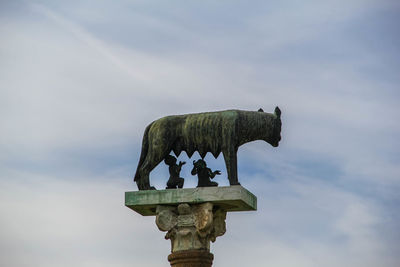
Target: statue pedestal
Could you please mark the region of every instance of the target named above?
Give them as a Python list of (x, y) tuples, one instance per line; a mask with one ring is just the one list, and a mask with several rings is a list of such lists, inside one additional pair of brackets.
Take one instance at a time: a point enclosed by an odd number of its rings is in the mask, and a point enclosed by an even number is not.
[(213, 256), (210, 252), (210, 241), (215, 242), (216, 238), (223, 235), (226, 231), (225, 222), (227, 212), (240, 211), (248, 211), (257, 209), (257, 200), (255, 196), (247, 190), (238, 184), (237, 186), (221, 187), (206, 187), (182, 189), (154, 190), (150, 190), (131, 192), (125, 192), (125, 205), (144, 216), (156, 216), (156, 224), (160, 230), (166, 232), (165, 239), (171, 239), (171, 252), (173, 253), (168, 256), (171, 266), (178, 267), (182, 266), (199, 267), (208, 267), (212, 265)]

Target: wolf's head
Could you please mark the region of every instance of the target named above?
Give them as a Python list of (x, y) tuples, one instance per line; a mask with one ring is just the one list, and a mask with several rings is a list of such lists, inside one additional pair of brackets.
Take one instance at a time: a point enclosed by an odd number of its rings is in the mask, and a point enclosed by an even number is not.
[(269, 143), (274, 147), (278, 147), (279, 143), (279, 142), (281, 139), (281, 128), (282, 124), (281, 119), (281, 111), (278, 106), (277, 108), (276, 106), (274, 113), (275, 117), (273, 125), (272, 136), (270, 137), (270, 141)]

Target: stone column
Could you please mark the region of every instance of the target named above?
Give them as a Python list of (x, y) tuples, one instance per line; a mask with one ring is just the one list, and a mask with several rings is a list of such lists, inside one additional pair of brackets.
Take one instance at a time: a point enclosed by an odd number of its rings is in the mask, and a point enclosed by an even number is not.
[(251, 211), (257, 210), (257, 198), (250, 192), (241, 186), (237, 185), (226, 187), (211, 187), (179, 189), (157, 190), (148, 190), (125, 193), (125, 205), (135, 211), (144, 216), (156, 216), (156, 225), (162, 231), (166, 232), (165, 239), (171, 240), (171, 254), (167, 257), (172, 267), (211, 267), (214, 256), (210, 252), (210, 242), (215, 242), (216, 238), (223, 235), (226, 230), (226, 226), (225, 221), (227, 212)]
[(223, 235), (226, 230), (225, 223), (226, 215), (226, 211), (219, 209), (213, 210), (213, 204), (209, 202), (199, 204), (194, 204), (190, 205), (186, 203), (180, 204), (176, 207), (172, 206), (158, 205), (156, 211), (156, 224), (161, 231), (167, 231), (165, 239), (171, 239), (171, 252), (173, 253), (168, 256), (171, 266), (178, 267), (184, 266), (199, 267), (210, 267), (212, 264), (213, 256), (210, 252), (210, 241), (215, 242), (217, 236)]

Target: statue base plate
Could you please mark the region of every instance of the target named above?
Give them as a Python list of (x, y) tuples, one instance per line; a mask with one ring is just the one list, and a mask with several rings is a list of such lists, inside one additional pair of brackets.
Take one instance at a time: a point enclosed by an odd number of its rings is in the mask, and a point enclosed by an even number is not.
[(183, 203), (192, 204), (198, 204), (208, 202), (212, 203), (216, 207), (224, 210), (228, 212), (235, 211), (252, 211), (257, 210), (257, 197), (240, 185), (234, 185), (236, 186), (216, 187), (207, 187), (191, 188), (177, 189), (155, 190), (145, 190), (130, 192), (125, 192), (125, 206), (126, 206), (144, 216), (152, 216), (156, 215), (156, 209), (158, 205), (178, 206), (178, 205)]

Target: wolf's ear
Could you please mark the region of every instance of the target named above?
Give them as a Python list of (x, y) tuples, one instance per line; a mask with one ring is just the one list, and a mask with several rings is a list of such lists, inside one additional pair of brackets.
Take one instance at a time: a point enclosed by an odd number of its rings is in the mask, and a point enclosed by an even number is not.
[(261, 108), (257, 111), (260, 112), (264, 112), (262, 108)]
[(281, 116), (281, 111), (278, 106), (276, 107), (274, 112), (277, 117), (280, 118)]

